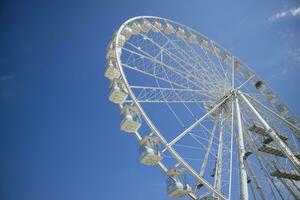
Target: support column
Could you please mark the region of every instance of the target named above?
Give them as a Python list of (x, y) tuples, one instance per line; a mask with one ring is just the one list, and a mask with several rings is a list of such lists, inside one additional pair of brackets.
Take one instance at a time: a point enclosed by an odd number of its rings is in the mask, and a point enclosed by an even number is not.
[(218, 191), (222, 190), (221, 189), (222, 170), (222, 159), (223, 141), (223, 120), (220, 121), (219, 132), (218, 147), (217, 160), (215, 172), (214, 188)]
[(238, 130), (238, 147), (239, 165), (239, 171), (240, 189), (240, 200), (248, 200), (248, 190), (247, 175), (245, 166), (244, 161), (244, 156), (245, 152), (243, 134), (243, 130), (242, 126), (241, 117), (240, 108), (237, 96), (235, 98), (237, 116)]
[(204, 158), (203, 163), (202, 163), (199, 175), (202, 177), (203, 177), (206, 167), (208, 160), (209, 154), (211, 150), (211, 148), (214, 138), (215, 131), (218, 124), (218, 120), (219, 121), (217, 118), (217, 122), (216, 120), (213, 128), (211, 132), (211, 134), (207, 148)]
[(274, 140), (286, 157), (291, 161), (298, 173), (300, 173), (300, 162), (289, 148), (284, 141), (280, 139), (280, 138), (277, 134), (268, 124), (264, 119), (253, 106), (250, 102), (242, 93), (238, 92), (238, 94), (245, 102), (256, 116), (265, 128), (267, 130), (267, 134)]

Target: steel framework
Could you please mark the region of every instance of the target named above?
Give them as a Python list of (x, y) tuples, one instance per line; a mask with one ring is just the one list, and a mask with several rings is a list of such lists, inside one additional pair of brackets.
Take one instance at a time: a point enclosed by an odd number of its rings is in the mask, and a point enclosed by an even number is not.
[[(195, 200), (206, 199), (265, 199), (270, 196), (274, 199), (299, 199), (300, 193), (300, 155), (298, 146), (300, 139), (299, 121), (292, 112), (266, 83), (249, 67), (229, 51), (199, 32), (185, 25), (164, 18), (149, 16), (139, 16), (128, 20), (121, 25), (114, 35), (107, 49), (105, 76), (111, 80), (110, 95), (109, 99), (118, 104), (123, 113), (122, 130), (133, 132), (137, 140), (142, 141), (146, 136), (162, 146), (157, 155), (149, 154), (151, 147), (147, 147), (151, 165), (158, 165), (164, 174), (176, 181), (176, 169), (180, 169), (190, 181), (189, 187), (177, 188), (177, 193), (172, 192), (171, 196), (184, 194)], [(132, 110), (125, 115), (123, 110), (129, 106)], [(239, 195), (232, 193), (233, 188), (239, 188)]]

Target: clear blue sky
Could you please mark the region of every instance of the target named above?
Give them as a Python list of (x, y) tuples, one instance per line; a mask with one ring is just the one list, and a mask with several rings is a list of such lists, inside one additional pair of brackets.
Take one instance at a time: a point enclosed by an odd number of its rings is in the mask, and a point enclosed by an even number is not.
[(156, 168), (151, 168), (140, 165), (138, 161), (138, 147), (132, 136), (122, 133), (119, 129), (119, 112), (116, 106), (107, 100), (109, 83), (103, 76), (105, 60), (105, 49), (113, 33), (126, 19), (140, 15), (155, 15), (165, 17), (193, 27), (223, 45), (251, 66), (260, 76), (264, 78), (290, 107), (300, 117), (300, 98), (299, 91), (300, 65), (300, 13), (295, 10), (300, 4), (297, 0), (256, 0), (242, 1), (192, 0), (188, 1), (162, 0), (143, 1), (139, 0), (123, 1), (119, 0), (97, 1), (11, 1), (0, 2), (0, 163), (0, 200), (91, 200), (110, 199), (157, 200), (168, 199), (165, 190), (163, 174)]

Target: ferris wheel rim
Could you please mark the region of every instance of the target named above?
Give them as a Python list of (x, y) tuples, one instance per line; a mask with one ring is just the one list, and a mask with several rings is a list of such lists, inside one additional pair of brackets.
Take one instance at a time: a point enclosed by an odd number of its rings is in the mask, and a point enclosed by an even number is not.
[[(133, 102), (137, 107), (143, 118), (147, 124), (150, 129), (156, 134), (162, 143), (166, 148), (178, 162), (188, 170), (192, 175), (212, 192), (222, 199), (226, 200), (226, 199), (220, 191), (218, 191), (209, 183), (204, 178), (199, 176), (195, 170), (191, 167), (189, 165), (176, 151), (172, 146), (167, 145), (168, 143), (164, 137), (156, 127), (136, 98), (136, 97), (130, 86), (126, 76), (124, 72), (118, 50), (115, 47), (115, 52), (117, 56), (116, 61), (117, 59), (117, 64), (119, 71), (120, 69), (121, 76), (125, 85), (129, 95)], [(125, 26), (129, 24), (129, 23), (138, 19), (149, 18), (162, 20), (171, 22), (178, 25), (183, 26), (202, 36), (206, 39), (210, 39), (208, 37), (201, 33), (195, 30), (194, 29), (182, 24), (165, 18), (153, 16), (138, 16), (129, 19), (122, 24), (117, 31), (115, 44), (117, 48), (117, 43), (117, 42), (121, 33), (121, 32)]]
[[(143, 107), (137, 99), (136, 95), (135, 94), (132, 90), (126, 76), (122, 65), (121, 58), (118, 51), (118, 48), (115, 48), (115, 51), (118, 69), (120, 70), (121, 76), (129, 95), (132, 100), (132, 104), (133, 102), (137, 107), (140, 113), (148, 126), (158, 137), (162, 143), (177, 161), (183, 166), (197, 179), (206, 186), (206, 188), (223, 199), (226, 199), (220, 191), (215, 190), (215, 188), (210, 185), (211, 184), (205, 181), (207, 180), (201, 177), (196, 173), (192, 167), (189, 167), (188, 163), (180, 156), (172, 146), (167, 146), (168, 143), (165, 138), (154, 124), (150, 118), (149, 118), (147, 113), (145, 112)], [(119, 39), (119, 37), (123, 28), (131, 22), (140, 19), (148, 19), (146, 18), (157, 19), (167, 21), (184, 27), (200, 35), (209, 40), (214, 42), (214, 44), (218, 44), (223, 49), (227, 52), (232, 53), (226, 49), (215, 41), (211, 40), (206, 36), (190, 27), (174, 21), (165, 18), (152, 16), (137, 16), (126, 21), (121, 25), (117, 31), (115, 43), (116, 47), (118, 47), (117, 43)], [(247, 69), (251, 69), (253, 71), (248, 65), (244, 64), (244, 65)], [(234, 58), (238, 58), (232, 55), (234, 54), (231, 54)], [(239, 58), (237, 59), (241, 61)]]

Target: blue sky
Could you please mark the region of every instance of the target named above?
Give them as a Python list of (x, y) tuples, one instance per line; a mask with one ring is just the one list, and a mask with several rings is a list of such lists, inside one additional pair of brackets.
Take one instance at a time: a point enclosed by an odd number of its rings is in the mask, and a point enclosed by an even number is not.
[(298, 87), (300, 75), (300, 3), (296, 1), (273, 0), (235, 1), (189, 1), (161, 0), (143, 1), (139, 0), (117, 1), (1, 1), (0, 6), (0, 103), (1, 107), (0, 118), (0, 200), (64, 200), (68, 199), (77, 200), (86, 199), (91, 200), (108, 199), (168, 199), (165, 191), (164, 178), (159, 169), (146, 167), (139, 164), (137, 142), (133, 140), (133, 136), (123, 133), (119, 129), (119, 112), (116, 106), (108, 101), (108, 82), (103, 76), (105, 61), (105, 49), (114, 31), (126, 20), (134, 16), (143, 15), (162, 16), (190, 26), (203, 33), (221, 44), (243, 60), (265, 79), (298, 116), (300, 116), (300, 96)]

